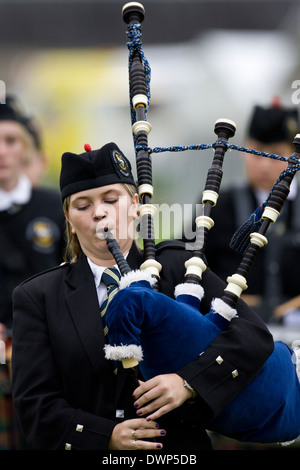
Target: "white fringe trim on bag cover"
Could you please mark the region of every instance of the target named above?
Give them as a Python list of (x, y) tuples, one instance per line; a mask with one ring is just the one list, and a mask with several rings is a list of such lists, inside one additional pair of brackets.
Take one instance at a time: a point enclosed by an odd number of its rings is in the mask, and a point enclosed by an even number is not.
[(128, 273), (121, 277), (119, 284), (119, 289), (123, 289), (129, 286), (134, 282), (139, 282), (137, 281), (145, 280), (149, 282), (152, 287), (156, 282), (156, 281), (147, 270), (136, 270)]
[(237, 311), (226, 304), (223, 300), (219, 298), (214, 298), (211, 304), (212, 309), (227, 320), (227, 321), (231, 321), (236, 315), (237, 317)]
[(181, 283), (183, 284), (178, 284), (175, 288), (174, 294), (175, 296), (176, 297), (180, 295), (190, 295), (196, 297), (200, 300), (201, 300), (204, 294), (204, 290), (202, 286), (199, 284), (185, 283)]
[(143, 354), (142, 347), (137, 345), (128, 345), (112, 346), (108, 344), (104, 346), (105, 356), (106, 359), (111, 360), (121, 361), (124, 359), (128, 359), (133, 358), (137, 360), (139, 363), (143, 358)]

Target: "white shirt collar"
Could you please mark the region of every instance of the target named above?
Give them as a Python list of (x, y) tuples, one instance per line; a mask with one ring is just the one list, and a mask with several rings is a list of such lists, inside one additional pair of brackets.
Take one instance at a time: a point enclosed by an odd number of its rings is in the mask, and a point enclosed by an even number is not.
[(15, 204), (19, 204), (23, 205), (29, 202), (31, 195), (32, 189), (32, 185), (29, 179), (26, 175), (21, 175), (18, 182), (17, 186), (11, 191), (5, 191), (0, 188), (0, 211), (8, 210)]
[[(88, 258), (87, 257), (88, 262), (93, 274), (94, 278), (95, 285), (97, 293), (98, 300), (99, 302), (99, 306), (101, 306), (103, 302), (107, 295), (107, 290), (105, 285), (101, 280), (101, 279), (103, 272), (106, 268), (102, 266), (97, 265), (94, 263)], [(118, 269), (116, 265), (112, 267), (114, 267)]]
[[(107, 268), (102, 266), (97, 265), (94, 263), (87, 257), (88, 262), (91, 269), (93, 273), (96, 287), (99, 287), (101, 280), (102, 275), (104, 270)], [(125, 260), (127, 258), (129, 251), (124, 255)], [(119, 270), (119, 269), (116, 263), (113, 267), (114, 268)]]
[[(102, 266), (97, 265), (94, 263), (88, 258), (87, 259), (94, 276), (94, 279), (96, 287), (99, 287), (101, 280), (101, 279), (103, 272), (106, 268)], [(117, 265), (115, 265), (112, 267), (118, 269)]]

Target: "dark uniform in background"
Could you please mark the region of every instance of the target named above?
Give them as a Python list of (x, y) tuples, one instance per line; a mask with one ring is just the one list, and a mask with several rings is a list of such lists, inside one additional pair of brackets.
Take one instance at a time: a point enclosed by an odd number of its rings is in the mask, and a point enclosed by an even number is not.
[[(58, 191), (49, 188), (33, 187), (27, 178), (25, 184), (13, 189), (16, 193), (21, 192), (26, 184), (28, 195), (22, 204), (18, 202), (18, 196), (12, 199), (9, 205), (3, 210), (0, 203), (0, 244), (1, 248), (0, 265), (0, 322), (11, 328), (12, 322), (12, 294), (13, 288), (28, 277), (61, 263), (63, 258), (65, 221), (60, 199), (60, 195)], [(2, 121), (12, 121), (20, 123), (24, 129), (33, 139), (37, 138), (29, 118), (14, 108), (13, 103), (8, 99), (6, 104), (0, 104), (0, 126)], [(5, 194), (5, 192), (0, 192), (0, 197)], [(25, 175), (20, 176), (25, 179)]]
[[(22, 173), (21, 168), (17, 168), (20, 173), (17, 184), (12, 191), (6, 191), (0, 183), (0, 248), (1, 252), (0, 261), (0, 323), (6, 327), (6, 364), (0, 365), (0, 449), (14, 449), (21, 445), (14, 423), (8, 368), (10, 361), (10, 351), (12, 320), (12, 293), (14, 288), (28, 277), (61, 263), (63, 259), (65, 220), (58, 191), (49, 188), (32, 187), (30, 180)], [(33, 148), (38, 137), (30, 119), (15, 106), (15, 101), (8, 98), (6, 104), (0, 104), (0, 125), (12, 122), (20, 124), (28, 139), (32, 139)], [(31, 158), (28, 154), (26, 158)]]
[(61, 263), (63, 259), (64, 237), (64, 217), (59, 194), (51, 189), (39, 188), (32, 188), (30, 200), (25, 205), (14, 204), (7, 210), (0, 212), (0, 244), (1, 248), (0, 269), (0, 322), (11, 328), (12, 324), (12, 292), (15, 286), (32, 275)]
[[(276, 223), (270, 226), (267, 233), (268, 244), (260, 250), (255, 260), (248, 277), (248, 288), (244, 293), (256, 299), (253, 305), (258, 314), (266, 321), (273, 320), (273, 312), (275, 307), (300, 294), (299, 274), (300, 258), (300, 192), (297, 187), (296, 176), (289, 196)], [(212, 217), (215, 223), (209, 234), (206, 251), (209, 267), (224, 280), (230, 275), (235, 273), (238, 265), (242, 259), (242, 255), (237, 254), (228, 246), (234, 233), (247, 219), (250, 215), (265, 199), (261, 199), (248, 183), (221, 191), (217, 204), (212, 211)], [(250, 124), (248, 137), (260, 144), (260, 150), (266, 145), (282, 142), (292, 143), (298, 128), (298, 118), (296, 110), (277, 107), (264, 108), (256, 106)], [(293, 153), (293, 145), (289, 154)]]

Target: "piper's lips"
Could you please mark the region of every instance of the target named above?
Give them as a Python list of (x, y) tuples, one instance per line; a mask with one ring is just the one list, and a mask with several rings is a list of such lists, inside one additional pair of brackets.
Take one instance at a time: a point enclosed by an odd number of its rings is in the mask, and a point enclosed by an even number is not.
[(105, 240), (107, 237), (107, 232), (111, 232), (110, 233), (113, 237), (115, 232), (113, 227), (111, 227), (108, 225), (107, 224), (103, 226), (100, 221), (97, 225), (96, 228), (96, 233), (97, 237), (101, 240)]

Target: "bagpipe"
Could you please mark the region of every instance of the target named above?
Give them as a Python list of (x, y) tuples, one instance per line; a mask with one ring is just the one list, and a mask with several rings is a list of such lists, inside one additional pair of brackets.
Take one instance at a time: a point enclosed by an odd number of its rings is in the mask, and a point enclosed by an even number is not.
[[(132, 2), (123, 6), (123, 17), (128, 26), (130, 97), (138, 181), (138, 192), (141, 200), (140, 215), (144, 233), (144, 247), (145, 261), (138, 270), (132, 271), (123, 256), (118, 245), (109, 232), (106, 233), (107, 246), (117, 263), (121, 273), (121, 278), (118, 292), (110, 303), (106, 314), (109, 342), (105, 347), (106, 359), (121, 361), (125, 369), (138, 366), (145, 380), (157, 375), (175, 372), (198, 357), (221, 332), (225, 331), (232, 319), (238, 320), (236, 304), (242, 293), (247, 287), (247, 276), (258, 252), (267, 242), (266, 233), (270, 224), (275, 222), (288, 195), (291, 182), (300, 167), (300, 133), (294, 139), (294, 152), (287, 161), (288, 165), (279, 177), (266, 200), (233, 237), (233, 244), (244, 254), (236, 272), (228, 278), (222, 297), (213, 299), (209, 313), (202, 315), (201, 310), (201, 300), (204, 294), (201, 284), (202, 275), (207, 267), (205, 257), (205, 245), (209, 230), (215, 225), (210, 212), (217, 203), (223, 173), (222, 168), (224, 157), (228, 148), (235, 148), (228, 144), (228, 139), (235, 135), (235, 123), (226, 119), (217, 120), (214, 129), (218, 139), (212, 146), (214, 153), (212, 165), (208, 172), (202, 198), (203, 214), (196, 219), (196, 243), (190, 259), (185, 263), (186, 273), (182, 283), (175, 287), (174, 299), (158, 292), (157, 283), (162, 267), (155, 259), (155, 244), (153, 226), (154, 209), (151, 203), (153, 193), (151, 165), (151, 150), (148, 146), (148, 137), (151, 127), (146, 118), (149, 101), (149, 67), (141, 47), (141, 23), (144, 18), (144, 7), (138, 3)], [(204, 426), (208, 429), (242, 441), (255, 442), (284, 442), (294, 440), (300, 433), (300, 385), (296, 366), (298, 354), (281, 341), (275, 341), (273, 352), (264, 364), (259, 374), (221, 413)], [(221, 367), (224, 358), (220, 356), (216, 360)], [(265, 157), (284, 158), (259, 152)], [(257, 152), (242, 147), (243, 151)], [(239, 375), (236, 369), (231, 375)], [(196, 146), (199, 150), (205, 146)]]

